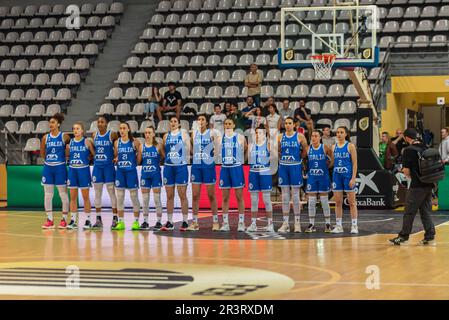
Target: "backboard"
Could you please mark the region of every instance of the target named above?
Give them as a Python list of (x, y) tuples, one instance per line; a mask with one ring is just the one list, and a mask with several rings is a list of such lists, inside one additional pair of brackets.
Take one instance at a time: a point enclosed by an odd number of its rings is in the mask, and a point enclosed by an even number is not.
[(311, 56), (323, 54), (335, 54), (336, 58), (333, 67), (347, 68), (360, 67), (373, 67), (378, 65), (379, 50), (377, 46), (377, 31), (379, 27), (377, 6), (373, 5), (362, 6), (356, 5), (340, 5), (336, 6), (316, 7), (301, 7), (281, 8), (281, 38), (278, 56), (279, 68), (312, 67)]

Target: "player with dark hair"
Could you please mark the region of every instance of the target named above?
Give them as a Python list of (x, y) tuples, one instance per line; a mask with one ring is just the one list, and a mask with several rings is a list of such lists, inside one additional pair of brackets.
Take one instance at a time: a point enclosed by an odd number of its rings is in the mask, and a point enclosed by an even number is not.
[(113, 217), (113, 221), (118, 221), (117, 210), (117, 200), (114, 187), (115, 177), (116, 172), (113, 160), (114, 160), (114, 144), (118, 137), (117, 133), (107, 129), (108, 123), (106, 116), (100, 116), (97, 120), (97, 124), (98, 132), (93, 132), (93, 138), (95, 150), (94, 165), (92, 175), (92, 180), (95, 192), (95, 196), (94, 203), (96, 211), (96, 221), (92, 228), (94, 230), (102, 230), (103, 226), (101, 214), (102, 208), (102, 202), (103, 186), (105, 185), (111, 202)]
[(87, 218), (83, 229), (87, 230), (91, 228), (91, 204), (90, 200), (91, 176), (89, 164), (91, 158), (95, 153), (94, 147), (92, 141), (84, 137), (84, 125), (80, 122), (75, 122), (73, 125), (73, 129), (74, 137), (66, 147), (66, 154), (69, 159), (69, 164), (67, 185), (70, 191), (70, 204), (71, 220), (67, 228), (70, 229), (77, 229), (78, 199), (78, 189), (80, 189), (84, 202), (84, 212)]
[(176, 187), (181, 203), (183, 222), (180, 228), (180, 231), (186, 231), (188, 227), (188, 201), (186, 193), (187, 192), (188, 174), (187, 162), (190, 151), (190, 140), (188, 134), (180, 129), (180, 124), (178, 118), (173, 115), (170, 119), (170, 131), (163, 136), (163, 145), (165, 149), (165, 159), (163, 173), (163, 179), (167, 195), (167, 222), (161, 229), (161, 231), (173, 230), (174, 228), (172, 223), (174, 206), (175, 187)]
[(331, 167), (333, 163), (333, 155), (331, 149), (321, 142), (322, 133), (318, 130), (313, 130), (311, 133), (311, 144), (308, 148), (308, 172), (307, 185), (308, 201), (309, 225), (305, 232), (308, 233), (316, 232), (315, 222), (317, 198), (317, 194), (319, 195), (321, 204), (325, 218), (325, 232), (327, 233), (331, 232), (330, 209), (328, 197), (328, 194), (330, 190), (330, 184), (329, 167)]
[(130, 196), (132, 203), (134, 215), (134, 221), (132, 225), (132, 230), (140, 230), (139, 219), (140, 204), (138, 197), (138, 189), (139, 185), (137, 171), (137, 164), (141, 162), (141, 154), (140, 141), (134, 138), (127, 122), (122, 122), (119, 127), (120, 137), (114, 144), (114, 153), (117, 166), (116, 178), (115, 183), (117, 199), (118, 221), (113, 221), (111, 229), (114, 230), (125, 230), (124, 213), (124, 207), (125, 191), (129, 190)]
[(343, 192), (346, 192), (349, 204), (352, 221), (351, 226), (351, 233), (356, 234), (358, 233), (358, 228), (357, 221), (358, 213), (356, 199), (357, 152), (355, 145), (349, 142), (349, 128), (342, 126), (337, 128), (336, 136), (337, 138), (337, 143), (332, 148), (334, 159), (333, 181), (332, 188), (334, 193), (335, 199), (336, 225), (332, 230), (332, 233), (343, 233), (344, 231), (342, 226), (343, 208)]
[(219, 227), (217, 211), (217, 205), (215, 191), (216, 178), (215, 163), (214, 159), (216, 151), (214, 146), (216, 141), (217, 136), (213, 130), (208, 129), (208, 120), (206, 114), (199, 114), (197, 117), (197, 121), (199, 129), (192, 133), (193, 149), (193, 161), (191, 171), (192, 195), (192, 205), (193, 223), (189, 226), (188, 231), (195, 231), (199, 230), (198, 219), (199, 204), (200, 198), (201, 187), (204, 183), (207, 189), (207, 192), (213, 216), (213, 224), (212, 231), (219, 231)]
[(44, 188), (44, 204), (47, 217), (46, 223), (41, 227), (44, 229), (54, 229), (53, 212), (52, 201), (54, 193), (54, 187), (57, 187), (62, 204), (62, 212), (63, 216), (58, 228), (64, 229), (67, 228), (67, 219), (69, 207), (69, 200), (67, 192), (67, 178), (66, 155), (66, 146), (70, 140), (69, 135), (64, 134), (60, 131), (60, 127), (64, 119), (64, 114), (57, 113), (49, 119), (49, 126), (50, 132), (43, 136), (40, 149), (41, 157), (45, 160), (42, 175), (42, 184)]
[(153, 196), (156, 209), (157, 222), (153, 228), (154, 231), (159, 231), (162, 227), (161, 220), (162, 216), (161, 193), (162, 181), (160, 164), (164, 154), (162, 145), (155, 140), (155, 130), (153, 126), (150, 126), (145, 129), (144, 137), (145, 135), (145, 142), (141, 146), (142, 160), (141, 175), (141, 179), (140, 183), (143, 202), (142, 204), (144, 220), (140, 227), (140, 230), (149, 230), (148, 218), (149, 214), (149, 202), (151, 189), (153, 192)]
[(221, 137), (222, 155), (222, 164), (220, 174), (220, 189), (222, 189), (222, 198), (223, 224), (219, 231), (230, 232), (228, 212), (229, 211), (230, 189), (234, 189), (236, 198), (238, 203), (239, 218), (238, 227), (239, 232), (245, 232), (244, 217), (244, 210), (243, 189), (245, 185), (245, 181), (243, 169), (244, 157), (246, 150), (246, 142), (244, 136), (234, 131), (235, 127), (235, 121), (231, 118), (227, 118), (224, 123), (225, 134)]
[(267, 137), (267, 130), (264, 125), (260, 125), (255, 131), (255, 137), (254, 142), (250, 144), (248, 158), (250, 166), (249, 181), (249, 190), (251, 197), (251, 206), (252, 220), (251, 224), (247, 229), (248, 232), (257, 232), (257, 227), (256, 225), (259, 201), (259, 192), (262, 193), (262, 197), (265, 207), (268, 223), (266, 231), (270, 232), (274, 232), (272, 212), (271, 194), (272, 186), (272, 179), (270, 167), (270, 143)]
[(288, 116), (285, 120), (285, 133), (278, 136), (278, 149), (280, 157), (279, 158), (279, 185), (282, 191), (282, 201), (283, 223), (277, 232), (284, 233), (290, 232), (289, 222), (290, 202), (290, 189), (293, 197), (293, 208), (295, 219), (294, 232), (301, 232), (300, 219), (300, 189), (303, 183), (302, 169), (303, 171), (302, 160), (306, 156), (307, 144), (306, 138), (295, 130), (294, 118)]

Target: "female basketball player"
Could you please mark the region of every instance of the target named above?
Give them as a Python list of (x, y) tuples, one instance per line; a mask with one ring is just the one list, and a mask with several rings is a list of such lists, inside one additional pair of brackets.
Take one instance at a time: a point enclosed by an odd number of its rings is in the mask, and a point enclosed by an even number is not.
[(307, 185), (308, 201), (309, 225), (305, 232), (309, 233), (316, 232), (315, 222), (317, 198), (317, 193), (320, 197), (320, 200), (325, 218), (325, 232), (327, 233), (331, 232), (330, 217), (330, 210), (328, 198), (328, 193), (330, 190), (330, 182), (329, 169), (332, 165), (333, 159), (333, 155), (331, 149), (323, 144), (321, 142), (322, 133), (318, 130), (313, 130), (311, 133), (311, 144), (308, 148), (308, 172)]
[(201, 188), (202, 184), (206, 185), (209, 201), (213, 216), (213, 224), (212, 231), (219, 231), (218, 217), (217, 212), (217, 205), (215, 193), (216, 174), (215, 169), (215, 160), (214, 162), (215, 150), (214, 145), (216, 137), (212, 130), (208, 129), (208, 120), (205, 114), (201, 114), (197, 116), (197, 121), (199, 129), (192, 133), (193, 148), (193, 160), (191, 172), (192, 194), (192, 201), (193, 223), (189, 226), (188, 231), (194, 231), (199, 230), (198, 219), (199, 204)]
[(300, 219), (300, 189), (303, 183), (302, 168), (302, 158), (306, 156), (307, 146), (307, 142), (304, 136), (296, 131), (293, 117), (287, 117), (284, 122), (286, 131), (282, 135), (278, 136), (278, 147), (280, 155), (279, 168), (279, 185), (282, 191), (282, 200), (283, 222), (282, 226), (278, 230), (278, 232), (283, 233), (290, 232), (289, 222), (290, 200), (290, 189), (291, 189), (293, 200), (293, 209), (295, 217), (294, 232), (301, 232)]
[(343, 233), (344, 231), (342, 226), (343, 208), (343, 191), (346, 192), (350, 208), (350, 211), (352, 220), (351, 233), (356, 234), (358, 233), (357, 219), (358, 214), (356, 200), (356, 186), (357, 164), (357, 157), (356, 148), (353, 144), (349, 142), (349, 129), (343, 126), (337, 128), (336, 137), (337, 135), (337, 143), (332, 146), (334, 158), (333, 183), (332, 186), (335, 197), (336, 226), (332, 229), (332, 233)]
[(59, 228), (63, 229), (67, 228), (67, 218), (69, 207), (69, 201), (67, 191), (67, 184), (66, 149), (66, 144), (70, 142), (70, 137), (60, 131), (60, 127), (64, 119), (64, 114), (57, 113), (49, 119), (49, 125), (50, 133), (45, 135), (42, 139), (40, 148), (41, 156), (45, 160), (42, 175), (42, 184), (44, 187), (44, 204), (47, 217), (47, 222), (41, 227), (44, 229), (55, 229), (53, 218), (52, 203), (55, 185), (57, 187), (62, 204), (62, 211), (63, 217), (58, 227)]
[(137, 163), (140, 163), (142, 155), (141, 156), (140, 140), (134, 139), (128, 123), (122, 122), (119, 127), (120, 138), (114, 143), (114, 155), (117, 165), (115, 185), (116, 189), (118, 216), (118, 221), (113, 221), (111, 229), (114, 230), (125, 230), (124, 215), (124, 205), (125, 191), (129, 189), (135, 219), (132, 225), (132, 230), (139, 230), (139, 215), (140, 205), (137, 190), (139, 186), (137, 172)]
[(267, 230), (269, 232), (274, 232), (274, 229), (272, 219), (272, 206), (270, 193), (272, 189), (272, 178), (270, 168), (270, 144), (267, 138), (267, 131), (264, 125), (260, 125), (255, 131), (255, 142), (250, 144), (248, 157), (250, 166), (249, 181), (249, 191), (251, 195), (251, 203), (252, 223), (247, 229), (248, 232), (256, 232), (257, 230), (256, 224), (259, 200), (259, 192), (261, 192), (264, 203), (268, 221)]
[(77, 229), (78, 198), (78, 190), (80, 188), (84, 202), (84, 212), (87, 218), (83, 229), (87, 230), (91, 228), (91, 205), (90, 201), (89, 190), (91, 187), (91, 176), (89, 164), (91, 156), (95, 154), (94, 146), (91, 140), (84, 138), (84, 125), (80, 122), (74, 122), (73, 129), (74, 137), (67, 146), (66, 152), (69, 159), (68, 179), (67, 184), (70, 191), (70, 203), (71, 221), (67, 228), (70, 229)]
[(228, 214), (229, 207), (230, 189), (234, 189), (236, 198), (238, 203), (239, 218), (238, 227), (239, 232), (245, 232), (244, 217), (244, 212), (243, 187), (245, 186), (245, 182), (243, 169), (244, 157), (247, 148), (244, 136), (234, 132), (235, 127), (235, 123), (233, 119), (227, 118), (224, 123), (225, 132), (221, 138), (222, 152), (222, 164), (220, 174), (220, 189), (222, 189), (222, 198), (223, 224), (219, 231), (229, 232), (230, 230)]
[(94, 164), (92, 177), (95, 193), (95, 198), (94, 203), (96, 211), (96, 222), (91, 228), (95, 230), (102, 230), (103, 226), (101, 217), (103, 185), (106, 185), (106, 187), (111, 203), (113, 215), (113, 221), (117, 221), (117, 200), (114, 189), (115, 173), (115, 167), (113, 162), (114, 158), (114, 144), (118, 137), (117, 133), (107, 130), (108, 121), (105, 116), (100, 116), (97, 121), (98, 132), (93, 133), (95, 152)]
[(167, 212), (168, 222), (160, 229), (163, 231), (172, 230), (174, 229), (172, 221), (174, 206), (175, 186), (176, 186), (181, 205), (183, 218), (183, 222), (180, 228), (180, 231), (186, 231), (188, 227), (188, 200), (186, 195), (188, 180), (187, 160), (190, 153), (190, 139), (187, 133), (180, 130), (180, 124), (178, 119), (174, 115), (170, 119), (170, 131), (163, 136), (163, 145), (165, 149), (165, 159), (163, 172), (163, 176), (167, 197)]
[(144, 222), (140, 225), (140, 230), (149, 230), (148, 218), (149, 212), (149, 202), (151, 189), (153, 192), (153, 196), (156, 209), (157, 222), (153, 228), (154, 232), (160, 230), (162, 226), (161, 221), (162, 216), (161, 195), (162, 180), (161, 175), (161, 169), (160, 165), (163, 154), (162, 145), (157, 142), (155, 138), (155, 128), (151, 126), (145, 129), (145, 142), (141, 148), (142, 157), (141, 178), (141, 190), (143, 202), (142, 206), (143, 210)]

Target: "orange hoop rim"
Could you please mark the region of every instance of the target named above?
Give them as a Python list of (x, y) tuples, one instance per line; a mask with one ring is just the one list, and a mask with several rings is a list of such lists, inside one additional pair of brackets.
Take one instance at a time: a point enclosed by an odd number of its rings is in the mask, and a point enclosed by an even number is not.
[(336, 55), (334, 54), (322, 54), (318, 55), (314, 55), (310, 57), (311, 60), (315, 60), (325, 62), (323, 63), (328, 63), (334, 61), (336, 59)]

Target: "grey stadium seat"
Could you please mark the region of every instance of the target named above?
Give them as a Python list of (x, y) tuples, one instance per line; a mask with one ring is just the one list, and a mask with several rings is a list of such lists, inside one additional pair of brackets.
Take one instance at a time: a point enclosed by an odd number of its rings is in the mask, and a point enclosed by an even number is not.
[(43, 116), (48, 117), (50, 117), (57, 113), (59, 113), (61, 112), (61, 108), (59, 104), (50, 104), (47, 108), (47, 109)]
[(181, 79), (180, 82), (181, 83), (194, 83), (196, 80), (197, 76), (195, 71), (191, 70), (186, 70), (183, 74)]
[(100, 106), (100, 110), (95, 114), (97, 115), (112, 114), (114, 111), (114, 106), (110, 103), (105, 103)]
[(339, 114), (354, 114), (356, 111), (356, 105), (354, 101), (345, 101), (341, 104)]
[(29, 112), (29, 106), (24, 104), (22, 104), (17, 106), (13, 114), (12, 113), (12, 117), (19, 118), (26, 117)]
[[(19, 131), (19, 126), (17, 122), (17, 121), (12, 120), (5, 123), (5, 127), (6, 128), (2, 129), (1, 133), (9, 132), (12, 133), (17, 133), (18, 129)], [(34, 124), (31, 122), (30, 120), (31, 124)]]
[(323, 114), (337, 114), (339, 110), (338, 105), (339, 104), (335, 101), (326, 101), (323, 105), (323, 106), (320, 113)]

